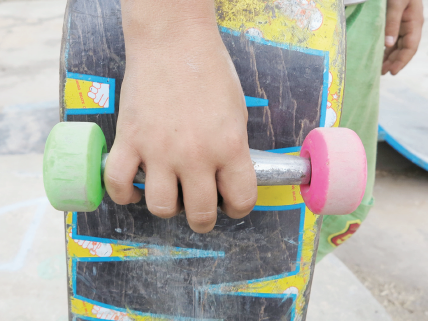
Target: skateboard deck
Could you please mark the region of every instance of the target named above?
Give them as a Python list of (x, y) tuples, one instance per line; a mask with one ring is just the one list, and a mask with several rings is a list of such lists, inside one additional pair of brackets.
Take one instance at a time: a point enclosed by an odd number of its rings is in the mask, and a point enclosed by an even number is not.
[[(98, 209), (92, 213), (65, 212), (69, 300), (69, 319), (75, 321), (98, 320), (305, 320), (322, 218), (310, 212), (303, 202), (299, 186), (258, 186), (258, 204), (247, 217), (235, 221), (219, 211), (216, 226), (212, 232), (202, 235), (194, 233), (189, 227), (184, 214), (167, 220), (160, 219), (149, 213), (143, 201), (127, 206), (117, 205), (106, 195)], [(342, 0), (317, 1), (293, 0), (264, 1), (260, 0), (216, 0), (219, 31), (236, 67), (244, 92), (249, 113), (248, 132), (250, 148), (298, 155), (303, 141), (309, 131), (317, 127), (336, 127), (339, 123), (344, 85), (345, 53), (345, 21)], [(126, 62), (119, 0), (69, 0), (66, 10), (61, 58), (60, 111), (61, 121), (96, 122), (104, 132), (109, 150), (114, 140), (120, 93)], [(90, 93), (92, 87), (97, 88), (98, 97)]]
[[(412, 88), (407, 87), (403, 88), (403, 84), (401, 83), (386, 90), (382, 89), (380, 95), (379, 127), (378, 134), (378, 141), (385, 141), (405, 157), (422, 168), (428, 171), (428, 145), (420, 143), (426, 135), (426, 122), (428, 118), (428, 113), (426, 110), (426, 97), (422, 96)], [(402, 107), (404, 103), (407, 106), (404, 110)]]

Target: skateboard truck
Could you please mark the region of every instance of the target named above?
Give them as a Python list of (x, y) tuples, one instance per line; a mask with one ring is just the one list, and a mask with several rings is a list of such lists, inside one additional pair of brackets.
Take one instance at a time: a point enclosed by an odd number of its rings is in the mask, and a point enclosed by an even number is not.
[[(303, 143), (300, 156), (287, 155), (255, 150), (249, 150), (257, 178), (257, 186), (294, 185), (300, 185), (301, 194), (308, 208), (316, 214), (347, 214), (353, 212), (361, 202), (365, 190), (367, 171), (366, 158), (364, 148), (359, 138), (352, 130), (344, 128), (316, 128), (309, 133)], [(101, 128), (94, 123), (68, 122), (63, 122), (56, 125), (52, 130), (46, 143), (44, 158), (44, 184), (47, 196), (53, 207), (59, 210), (68, 211), (90, 212), (95, 210), (100, 204), (105, 192), (103, 181), (103, 173), (108, 156), (105, 138)], [(145, 174), (140, 168), (134, 179), (134, 183), (145, 184)]]

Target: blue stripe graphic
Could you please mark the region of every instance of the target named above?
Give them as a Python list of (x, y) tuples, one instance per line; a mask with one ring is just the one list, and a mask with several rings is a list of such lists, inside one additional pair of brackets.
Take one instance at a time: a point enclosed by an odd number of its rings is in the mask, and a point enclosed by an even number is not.
[(248, 107), (264, 107), (268, 106), (268, 102), (270, 102), (266, 99), (258, 98), (255, 97), (245, 96), (245, 100), (247, 108)]

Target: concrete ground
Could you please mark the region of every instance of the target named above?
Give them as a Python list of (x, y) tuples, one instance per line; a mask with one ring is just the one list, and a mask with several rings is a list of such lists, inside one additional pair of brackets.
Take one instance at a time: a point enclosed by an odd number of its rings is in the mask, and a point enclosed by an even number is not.
[(338, 258), (342, 260), (385, 308), (395, 321), (428, 320), (428, 174), (401, 156), (386, 143), (380, 143), (378, 157), (378, 169), (374, 193), (376, 203), (369, 216), (357, 233), (335, 252)]
[(59, 52), (63, 14), (65, 7), (65, 1), (0, 1), (0, 207), (0, 319), (18, 321), (37, 320), (68, 321), (64, 231), (62, 214), (52, 208), (45, 197), (42, 178), (42, 164), (44, 143), (51, 128), (58, 120), (58, 86)]
[[(67, 298), (63, 216), (49, 205), (45, 197), (42, 179), (42, 156), (45, 140), (50, 129), (58, 120), (58, 61), (63, 12), (65, 7), (65, 0), (38, 1), (0, 0), (0, 196), (0, 300), (1, 320), (36, 321), (42, 320), (67, 321)], [(428, 320), (428, 280), (426, 270), (428, 241), (427, 202), (428, 176), (401, 158), (387, 146), (381, 145), (379, 171), (375, 191), (377, 203), (369, 218), (357, 234), (337, 250), (336, 255), (327, 256), (316, 268), (308, 321), (325, 321), (344, 320), (355, 321), (412, 320)], [(413, 68), (414, 76), (419, 71)]]
[[(385, 143), (379, 144), (376, 181), (374, 191), (375, 205), (367, 219), (356, 234), (335, 252), (336, 256), (341, 259), (386, 309), (395, 321), (428, 320), (428, 173), (407, 160)], [(425, 23), (418, 51), (410, 63), (396, 76), (387, 75), (381, 78), (381, 91), (388, 94), (397, 90), (412, 92), (425, 99), (425, 105), (428, 105), (428, 0), (423, 0)], [(420, 144), (427, 144), (428, 132), (425, 125), (421, 130), (425, 130), (426, 136), (420, 138)], [(428, 124), (428, 118), (423, 121)]]

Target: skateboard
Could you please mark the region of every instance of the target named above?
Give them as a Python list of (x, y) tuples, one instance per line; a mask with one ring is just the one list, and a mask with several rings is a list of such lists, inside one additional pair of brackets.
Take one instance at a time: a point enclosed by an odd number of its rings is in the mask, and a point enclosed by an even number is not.
[[(393, 88), (390, 84), (388, 90), (383, 89), (380, 94), (379, 126), (378, 127), (378, 141), (385, 141), (398, 152), (415, 164), (427, 171), (428, 171), (428, 146), (419, 143), (426, 135), (423, 124), (427, 117), (425, 108), (426, 98), (421, 96), (412, 88), (408, 87), (404, 89), (396, 84)], [(406, 101), (412, 108), (403, 112), (399, 105), (398, 101)]]
[[(364, 193), (365, 175), (364, 151), (357, 137), (345, 130), (331, 128), (339, 125), (344, 86), (345, 58), (345, 21), (342, 0), (317, 1), (295, 0), (216, 0), (219, 31), (234, 63), (241, 81), (249, 114), (248, 129), (249, 144), (258, 180), (258, 201), (253, 211), (243, 219), (233, 220), (219, 210), (216, 226), (212, 232), (200, 236), (189, 228), (184, 213), (165, 221), (149, 213), (144, 202), (125, 206), (116, 205), (104, 191), (102, 183), (103, 162), (114, 141), (120, 94), (126, 61), (119, 0), (69, 0), (66, 8), (61, 58), (60, 103), (61, 122), (52, 132), (46, 145), (44, 164), (44, 180), (48, 197), (54, 206), (65, 211), (69, 300), (69, 319), (75, 321), (98, 320), (304, 320), (308, 305), (322, 216), (315, 214), (343, 214), (356, 206)], [(137, 187), (144, 189), (144, 173), (138, 172), (134, 182)]]

